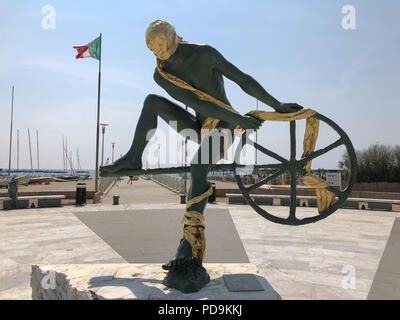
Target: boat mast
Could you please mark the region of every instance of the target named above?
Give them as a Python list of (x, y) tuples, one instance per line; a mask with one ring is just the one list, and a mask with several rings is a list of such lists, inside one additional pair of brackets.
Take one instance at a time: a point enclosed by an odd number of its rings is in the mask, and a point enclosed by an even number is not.
[(63, 153), (63, 169), (65, 175), (66, 173), (65, 158), (65, 149), (64, 140), (64, 136), (62, 136)]
[(10, 137), (9, 154), (9, 168), (8, 175), (11, 175), (11, 161), (12, 143), (12, 138), (13, 120), (13, 115), (14, 97), (14, 86), (12, 86), (12, 96), (11, 109), (11, 113), (10, 130)]
[(36, 134), (37, 138), (37, 159), (38, 171), (40, 170), (39, 161), (39, 141), (38, 134), (38, 130), (36, 130), (37, 136)]
[(19, 170), (19, 128), (17, 131), (17, 170)]
[(29, 145), (30, 155), (31, 169), (33, 172), (33, 168), (32, 153), (31, 146), (30, 131), (28, 127), (28, 133)]
[(65, 147), (64, 151), (66, 159), (66, 173), (67, 175), (68, 165), (68, 154), (67, 152), (68, 150), (67, 137), (65, 137)]
[(73, 165), (72, 150), (70, 152), (70, 162), (71, 170), (73, 174), (74, 175), (75, 175), (75, 171)]
[(64, 150), (67, 161), (69, 163), (71, 170), (71, 175), (75, 175), (75, 171), (72, 164), (72, 150), (69, 156), (68, 154), (67, 143), (67, 138), (66, 140), (66, 148)]
[(82, 170), (79, 157), (79, 148), (77, 148), (77, 169), (81, 171)]

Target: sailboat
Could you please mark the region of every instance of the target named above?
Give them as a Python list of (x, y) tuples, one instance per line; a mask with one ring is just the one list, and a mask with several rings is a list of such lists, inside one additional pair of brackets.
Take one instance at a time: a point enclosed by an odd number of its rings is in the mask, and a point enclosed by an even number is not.
[[(72, 157), (72, 151), (70, 155), (68, 153), (67, 136), (65, 139), (65, 144), (64, 141), (64, 136), (63, 139), (63, 159), (64, 171), (64, 175), (58, 176), (56, 177), (59, 179), (66, 181), (77, 181), (83, 177), (78, 176), (79, 171), (77, 171), (74, 169)], [(68, 163), (69, 165), (71, 174), (67, 176)], [(80, 166), (79, 159), (79, 153), (77, 156), (78, 164), (78, 166)], [(86, 177), (90, 176), (90, 174), (83, 176)]]

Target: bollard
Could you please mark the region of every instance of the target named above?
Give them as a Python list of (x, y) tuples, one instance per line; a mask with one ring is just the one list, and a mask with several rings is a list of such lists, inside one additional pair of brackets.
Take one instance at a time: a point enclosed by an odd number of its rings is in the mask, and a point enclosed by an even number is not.
[(76, 205), (85, 205), (86, 203), (86, 183), (80, 182), (76, 184)]
[(113, 198), (113, 205), (119, 205), (119, 197), (120, 199), (119, 195), (114, 195)]
[(180, 201), (181, 204), (186, 204), (186, 194), (180, 194), (181, 203)]

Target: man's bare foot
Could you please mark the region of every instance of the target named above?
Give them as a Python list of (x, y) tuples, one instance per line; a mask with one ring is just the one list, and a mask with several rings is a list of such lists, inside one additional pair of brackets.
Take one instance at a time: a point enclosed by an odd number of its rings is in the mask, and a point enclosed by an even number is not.
[(177, 270), (181, 268), (183, 266), (190, 260), (192, 260), (192, 249), (190, 243), (186, 240), (184, 239), (178, 248), (177, 252), (174, 258), (173, 258), (166, 264), (161, 267), (165, 270)]
[(100, 175), (103, 173), (115, 173), (124, 170), (138, 170), (142, 169), (142, 161), (140, 160), (136, 160), (140, 157), (131, 156), (130, 154), (126, 154), (126, 155), (116, 161), (112, 164), (108, 166), (106, 166), (100, 167)]
[(173, 270), (169, 270), (167, 275), (163, 280), (163, 284), (167, 287), (176, 289), (184, 293), (193, 293), (199, 291), (210, 282), (210, 277), (206, 269), (202, 265), (201, 261), (194, 259), (189, 260), (183, 265), (179, 269)]
[(196, 258), (192, 258), (192, 249), (190, 244), (185, 240), (183, 240), (177, 251), (177, 255), (165, 265), (161, 266), (164, 270), (168, 270), (168, 273), (162, 282), (165, 286), (179, 290), (184, 293), (190, 293), (197, 292), (210, 282), (210, 277), (206, 270), (202, 265), (202, 261)]

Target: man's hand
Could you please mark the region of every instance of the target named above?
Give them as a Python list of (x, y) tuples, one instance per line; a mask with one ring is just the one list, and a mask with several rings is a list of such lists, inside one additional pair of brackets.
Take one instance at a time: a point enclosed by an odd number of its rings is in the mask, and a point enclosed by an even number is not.
[(303, 107), (295, 103), (281, 103), (280, 106), (276, 107), (275, 110), (276, 112), (281, 113), (291, 113), (299, 111), (303, 109)]
[(248, 129), (252, 129), (256, 130), (259, 129), (262, 124), (262, 121), (253, 117), (249, 116), (240, 116), (238, 123), (241, 128), (245, 130)]

